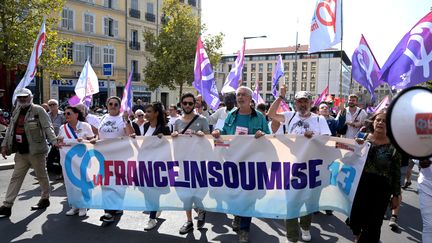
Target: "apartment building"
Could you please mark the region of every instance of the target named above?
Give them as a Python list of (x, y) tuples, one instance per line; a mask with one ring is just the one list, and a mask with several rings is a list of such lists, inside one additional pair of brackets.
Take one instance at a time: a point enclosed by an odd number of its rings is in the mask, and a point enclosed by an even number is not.
[[(242, 84), (254, 89), (257, 80), (259, 86), (260, 94), (266, 102), (272, 102), (274, 98), (271, 92), (273, 71), (276, 68), (278, 56), (282, 55), (284, 70), (284, 77), (279, 79), (279, 83), (284, 83), (288, 86), (287, 98), (293, 101), (295, 91), (305, 90), (310, 92), (315, 95), (319, 95), (328, 85), (330, 93), (339, 96), (340, 91), (341, 69), (342, 62), (342, 96), (348, 96), (351, 76), (350, 60), (344, 51), (331, 49), (316, 53), (308, 54), (308, 45), (299, 45), (296, 51), (296, 46), (276, 48), (250, 49), (245, 51), (245, 59), (242, 77)], [(221, 62), (216, 71), (216, 81), (218, 89), (220, 90), (236, 58), (236, 54), (223, 55)]]

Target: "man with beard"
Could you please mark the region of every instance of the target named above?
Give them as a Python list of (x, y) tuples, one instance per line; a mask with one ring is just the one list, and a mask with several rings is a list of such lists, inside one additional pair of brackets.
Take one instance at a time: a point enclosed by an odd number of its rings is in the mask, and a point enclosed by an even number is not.
[(346, 123), (347, 127), (346, 134), (342, 137), (354, 139), (362, 126), (367, 117), (367, 113), (362, 109), (357, 106), (358, 98), (358, 96), (354, 94), (350, 94), (349, 97), (348, 105), (346, 113)]
[[(181, 117), (174, 122), (174, 131), (171, 136), (175, 137), (181, 134), (194, 134), (198, 136), (204, 136), (205, 134), (209, 134), (209, 126), (206, 118), (200, 115), (195, 114), (194, 111), (196, 100), (192, 93), (184, 93), (181, 98), (181, 106), (183, 113)], [(186, 211), (187, 220), (184, 224), (179, 231), (180, 234), (185, 234), (191, 230), (193, 230), (192, 213), (190, 209)], [(203, 228), (205, 221), (205, 215), (206, 215), (204, 210), (198, 209), (198, 215), (197, 228)]]
[(16, 152), (14, 160), (15, 162), (14, 170), (6, 193), (6, 197), (2, 207), (0, 207), (0, 217), (6, 218), (11, 216), (11, 209), (22, 185), (24, 179), (30, 167), (34, 169), (42, 191), (40, 200), (36, 205), (31, 207), (31, 210), (45, 209), (50, 205), (49, 198), (49, 184), (48, 177), (45, 165), (45, 161), (48, 151), (47, 139), (53, 146), (57, 146), (57, 141), (52, 124), (48, 115), (41, 106), (33, 104), (33, 96), (29, 89), (23, 88), (17, 92), (17, 106), (12, 115), (9, 127), (6, 132), (6, 136), (1, 146), (1, 151), (2, 155), (6, 160), (6, 156)]
[[(292, 134), (303, 135), (308, 138), (311, 138), (315, 135), (331, 135), (331, 132), (324, 117), (310, 112), (312, 101), (312, 95), (306, 91), (300, 91), (295, 94), (295, 102), (294, 104), (296, 112), (288, 111), (281, 114), (276, 113), (277, 109), (280, 105), (280, 103), (284, 98), (286, 94), (286, 88), (285, 86), (281, 88), (280, 95), (271, 106), (268, 112), (268, 116), (274, 120), (284, 123), (286, 126), (288, 134)], [(286, 219), (286, 226), (288, 242), (297, 242), (299, 237), (299, 225), (298, 218)], [(311, 235), (310, 230), (312, 218), (312, 214), (311, 214), (300, 217), (300, 223), (301, 237), (303, 241), (311, 241)]]

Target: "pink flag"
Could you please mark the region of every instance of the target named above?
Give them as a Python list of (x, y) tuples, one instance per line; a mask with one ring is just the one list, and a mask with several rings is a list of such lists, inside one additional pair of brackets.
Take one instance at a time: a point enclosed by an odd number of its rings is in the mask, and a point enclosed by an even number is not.
[(318, 96), (314, 103), (314, 106), (318, 106), (319, 104), (325, 100), (326, 96), (328, 93), (329, 87), (327, 86), (320, 95), (319, 98)]
[(123, 95), (121, 102), (120, 112), (122, 112), (127, 111), (130, 115), (132, 111), (132, 95), (133, 97), (132, 89), (132, 85), (131, 80), (132, 82), (133, 67), (132, 67), (127, 83), (124, 88)]
[(387, 108), (390, 103), (390, 99), (388, 95), (384, 97), (381, 101), (374, 109), (374, 113), (376, 113), (385, 108)]
[(265, 103), (265, 102), (259, 93), (259, 85), (258, 80), (256, 80), (255, 85), (255, 89), (253, 93), (252, 98), (254, 100), (256, 104)]
[(282, 100), (279, 107), (278, 106), (277, 113), (282, 113), (287, 111), (291, 111), (291, 110), (287, 103), (283, 100)]

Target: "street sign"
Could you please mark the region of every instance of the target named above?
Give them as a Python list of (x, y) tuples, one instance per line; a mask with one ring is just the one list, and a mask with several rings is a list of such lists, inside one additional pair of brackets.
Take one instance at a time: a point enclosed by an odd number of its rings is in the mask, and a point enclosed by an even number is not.
[(106, 76), (113, 76), (113, 63), (104, 63), (103, 66), (103, 75)]

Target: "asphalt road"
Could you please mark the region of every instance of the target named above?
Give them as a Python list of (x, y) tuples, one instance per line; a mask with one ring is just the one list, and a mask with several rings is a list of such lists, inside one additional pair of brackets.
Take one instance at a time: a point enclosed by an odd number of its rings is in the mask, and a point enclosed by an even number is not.
[[(8, 219), (0, 219), (0, 243), (7, 242), (36, 242), (71, 243), (150, 242), (154, 243), (161, 242), (237, 242), (237, 235), (230, 228), (232, 216), (218, 213), (208, 213), (204, 228), (182, 236), (177, 232), (186, 219), (184, 212), (164, 211), (159, 219), (158, 226), (153, 230), (146, 233), (143, 229), (149, 215), (142, 212), (132, 211), (127, 211), (113, 224), (106, 226), (99, 221), (99, 217), (103, 214), (103, 210), (89, 210), (87, 217), (81, 218), (77, 216), (67, 217), (64, 213), (69, 209), (64, 184), (52, 181), (51, 207), (44, 211), (30, 211), (30, 207), (38, 202), (40, 193), (37, 182), (32, 175), (27, 175), (12, 212), (12, 216)], [(383, 222), (381, 241), (402, 243), (409, 242), (421, 242), (421, 232), (422, 226), (417, 193), (417, 183), (413, 182), (411, 188), (403, 193), (404, 201), (401, 208), (400, 217), (400, 230), (396, 232), (391, 231), (387, 220)], [(345, 224), (346, 216), (338, 213), (332, 216), (321, 213), (314, 215), (312, 227), (312, 242), (352, 242), (353, 238), (351, 232)], [(250, 236), (250, 242), (286, 242), (284, 221), (280, 220), (260, 219), (253, 218)], [(0, 200), (3, 201), (12, 170), (1, 170), (0, 175)], [(416, 172), (412, 179), (418, 178)]]

